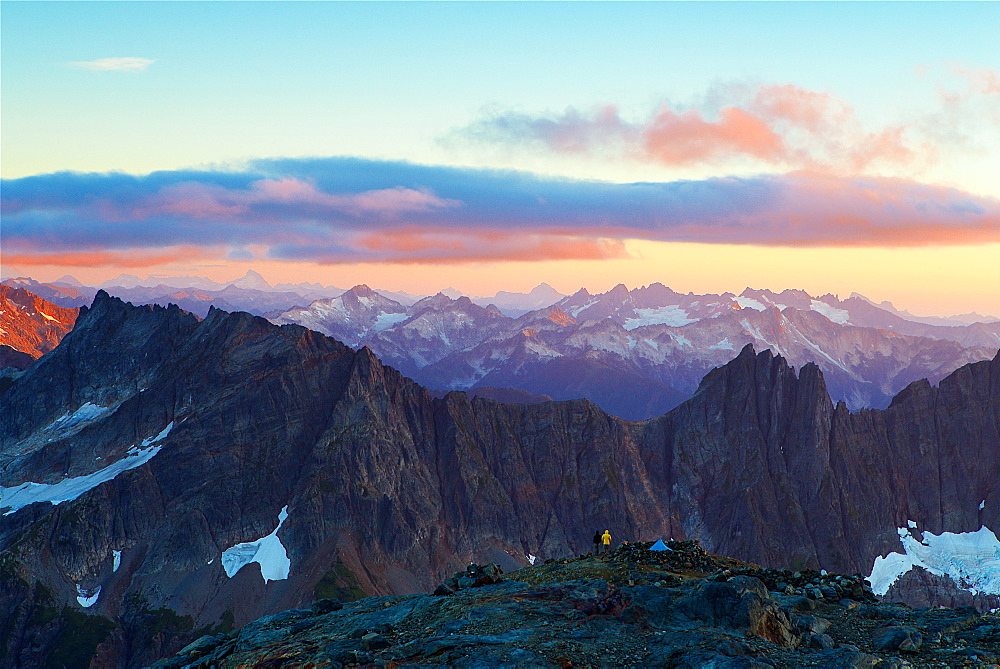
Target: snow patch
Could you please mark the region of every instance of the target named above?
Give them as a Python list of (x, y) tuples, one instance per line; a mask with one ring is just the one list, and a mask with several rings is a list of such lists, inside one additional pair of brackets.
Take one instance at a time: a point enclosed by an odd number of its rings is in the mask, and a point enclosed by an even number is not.
[(766, 310), (766, 306), (759, 301), (746, 297), (735, 297), (734, 301), (739, 305), (741, 309), (750, 308), (761, 312)]
[(50, 431), (70, 428), (85, 422), (92, 421), (110, 411), (112, 407), (102, 407), (92, 403), (88, 402), (80, 406), (75, 412), (63, 416), (57, 419), (42, 431)]
[(979, 510), (983, 510), (985, 505), (985, 500), (984, 500), (982, 501), (981, 501), (978, 507)]
[(849, 311), (838, 309), (824, 302), (813, 299), (811, 302), (811, 310), (818, 312), (834, 323), (843, 324), (848, 324), (849, 320)]
[(624, 323), (624, 329), (631, 330), (643, 326), (661, 324), (671, 326), (682, 326), (699, 320), (690, 317), (685, 309), (677, 305), (668, 305), (660, 307), (635, 309), (635, 317), (626, 319)]
[(693, 347), (692, 342), (686, 336), (682, 335), (670, 334), (671, 338), (678, 344), (682, 346)]
[(727, 337), (721, 341), (716, 344), (712, 345), (707, 348), (710, 350), (729, 350), (736, 351), (734, 346)]
[(757, 340), (764, 343), (768, 343), (767, 341), (761, 333), (745, 319), (741, 319), (740, 323), (745, 329), (745, 331)]
[(83, 589), (80, 585), (76, 586), (78, 595), (77, 600), (80, 606), (84, 608), (89, 608), (98, 600), (101, 590), (101, 586), (97, 586), (93, 591), (93, 594), (88, 594), (88, 591)]
[(120, 567), (121, 562), (121, 558), (122, 550), (112, 550), (113, 558), (113, 572), (117, 572)]
[(48, 502), (55, 505), (72, 500), (103, 483), (113, 479), (123, 472), (140, 466), (151, 460), (163, 447), (151, 445), (165, 438), (171, 430), (174, 423), (170, 422), (157, 436), (145, 439), (139, 446), (132, 446), (123, 458), (97, 471), (87, 475), (67, 478), (53, 484), (28, 482), (9, 488), (0, 486), (0, 509), (3, 509), (3, 515), (8, 515), (35, 502)]
[(907, 526), (912, 529), (916, 528), (917, 524), (913, 521), (912, 520), (908, 520), (907, 522)]
[(596, 299), (592, 299), (584, 304), (576, 307), (572, 308), (569, 313), (575, 318), (583, 311), (589, 308), (597, 303), (599, 301)]
[(537, 561), (537, 557), (534, 555), (529, 553), (526, 557), (530, 565), (534, 565)]
[(380, 312), (376, 319), (375, 323), (372, 328), (374, 332), (380, 332), (404, 320), (408, 317), (406, 313), (394, 313)]
[(897, 529), (905, 553), (890, 553), (884, 557), (876, 557), (871, 574), (868, 579), (877, 595), (885, 595), (893, 583), (900, 577), (914, 567), (920, 567), (937, 576), (948, 576), (961, 588), (976, 593), (1000, 594), (1000, 541), (992, 531), (983, 525), (975, 532), (956, 533), (944, 532), (939, 535), (923, 531), (921, 540), (904, 527)]
[(50, 321), (61, 322), (55, 318), (44, 313), (45, 312), (38, 311), (37, 313), (46, 319)]
[(278, 526), (269, 535), (252, 542), (246, 542), (237, 544), (222, 553), (222, 565), (228, 577), (233, 577), (242, 567), (254, 562), (258, 563), (265, 583), (274, 580), (283, 580), (288, 578), (290, 567), (290, 562), (286, 550), (277, 535), (288, 515), (287, 505), (282, 508), (278, 516)]
[(544, 345), (531, 340), (528, 340), (525, 344), (525, 349), (541, 358), (550, 358), (561, 357), (561, 354), (554, 350)]

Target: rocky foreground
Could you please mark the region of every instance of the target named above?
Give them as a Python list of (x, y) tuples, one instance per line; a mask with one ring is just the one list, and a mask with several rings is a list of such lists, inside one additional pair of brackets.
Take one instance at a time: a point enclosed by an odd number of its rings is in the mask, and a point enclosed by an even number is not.
[(706, 553), (696, 541), (669, 541), (666, 551), (649, 551), (649, 543), (624, 544), (610, 554), (555, 560), (505, 574), (495, 565), (471, 565), (428, 595), (367, 598), (348, 603), (327, 599), (315, 601), (310, 609), (290, 610), (262, 618), (231, 634), (207, 634), (155, 667), (413, 667), (436, 666), (481, 667), (554, 667), (641, 666), (694, 667), (996, 667), (1000, 650), (1000, 615), (981, 615), (973, 608), (912, 609), (903, 605), (878, 603), (862, 576), (774, 570)]

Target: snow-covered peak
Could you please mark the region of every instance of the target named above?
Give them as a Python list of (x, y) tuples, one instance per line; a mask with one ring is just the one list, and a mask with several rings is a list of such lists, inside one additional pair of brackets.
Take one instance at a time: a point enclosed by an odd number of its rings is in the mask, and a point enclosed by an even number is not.
[(767, 308), (765, 304), (757, 300), (750, 297), (746, 297), (741, 295), (733, 299), (741, 309), (753, 309), (757, 311), (763, 311)]
[(839, 324), (849, 324), (850, 316), (848, 310), (839, 309), (823, 301), (815, 299), (811, 301), (811, 309), (821, 314), (833, 322)]

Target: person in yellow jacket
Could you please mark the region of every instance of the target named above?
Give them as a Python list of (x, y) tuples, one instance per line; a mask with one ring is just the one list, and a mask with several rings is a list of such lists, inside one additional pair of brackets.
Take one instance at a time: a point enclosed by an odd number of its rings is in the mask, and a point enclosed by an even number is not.
[(610, 548), (612, 539), (610, 531), (607, 528), (601, 536), (602, 550), (606, 552), (610, 551)]

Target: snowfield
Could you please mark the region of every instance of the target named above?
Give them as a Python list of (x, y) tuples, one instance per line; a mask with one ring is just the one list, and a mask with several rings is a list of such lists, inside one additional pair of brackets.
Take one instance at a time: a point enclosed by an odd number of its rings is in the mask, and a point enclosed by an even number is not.
[(849, 324), (849, 317), (850, 315), (848, 311), (836, 308), (822, 301), (813, 299), (811, 302), (811, 310), (816, 311), (831, 321), (838, 324)]
[(908, 527), (897, 529), (905, 553), (890, 553), (884, 557), (876, 557), (869, 580), (875, 593), (879, 595), (885, 595), (893, 583), (900, 577), (914, 567), (920, 567), (937, 576), (948, 576), (961, 588), (973, 593), (1000, 594), (1000, 541), (992, 531), (983, 525), (976, 532), (956, 533), (944, 532), (938, 535), (928, 532), (922, 532), (922, 540), (916, 537), (916, 524), (908, 520)]
[(682, 326), (694, 322), (700, 319), (690, 317), (687, 311), (678, 305), (669, 305), (664, 307), (652, 308), (641, 308), (635, 310), (636, 316), (625, 320), (624, 329), (632, 330), (642, 326), (661, 324), (671, 326)]
[(88, 402), (81, 406), (73, 413), (65, 415), (57, 419), (42, 431), (64, 430), (87, 422), (93, 421), (110, 411), (114, 407), (104, 407)]
[(277, 535), (288, 515), (287, 505), (282, 508), (278, 516), (278, 526), (267, 536), (252, 542), (239, 543), (224, 551), (222, 555), (222, 564), (227, 576), (231, 578), (243, 567), (254, 562), (258, 563), (265, 583), (269, 581), (287, 579), (290, 571), (290, 562), (286, 550)]
[(48, 502), (55, 505), (75, 499), (90, 490), (105, 482), (113, 479), (123, 472), (141, 466), (154, 457), (163, 447), (152, 445), (168, 436), (174, 424), (172, 421), (158, 435), (146, 439), (138, 446), (132, 446), (123, 458), (93, 473), (76, 477), (69, 477), (52, 484), (28, 482), (9, 488), (0, 486), (0, 508), (4, 515), (9, 515), (24, 507), (37, 502)]

